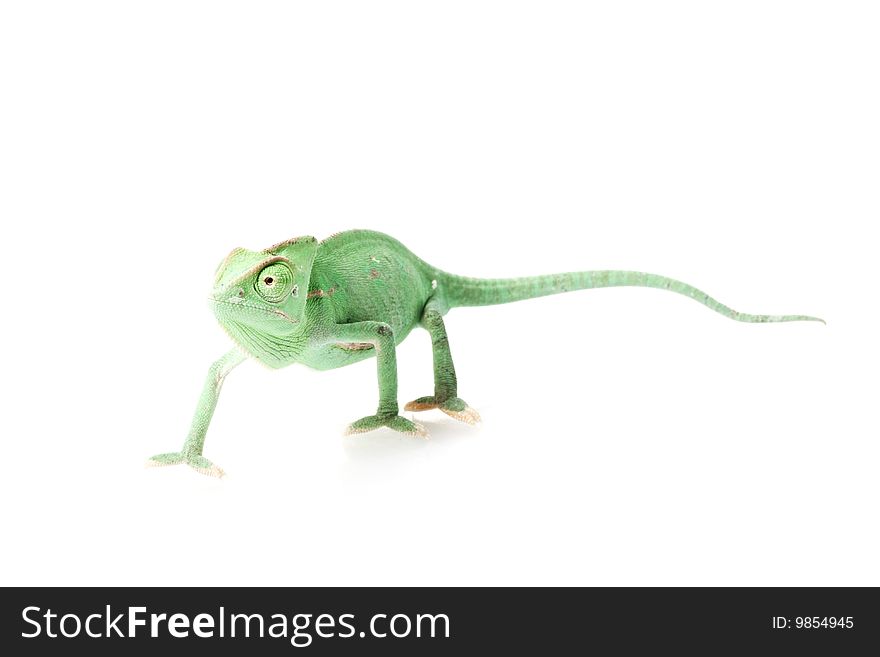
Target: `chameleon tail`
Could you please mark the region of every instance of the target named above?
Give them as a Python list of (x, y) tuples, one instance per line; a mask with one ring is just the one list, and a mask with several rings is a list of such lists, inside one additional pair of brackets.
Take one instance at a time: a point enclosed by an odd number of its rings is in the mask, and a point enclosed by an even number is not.
[(441, 280), (441, 293), (448, 307), (495, 305), (583, 289), (626, 286), (646, 287), (668, 290), (687, 296), (728, 318), (747, 323), (760, 323), (802, 321), (819, 321), (825, 323), (821, 318), (803, 315), (756, 315), (737, 312), (716, 300), (700, 290), (680, 281), (658, 275), (632, 271), (598, 270), (521, 278), (503, 279), (480, 279), (444, 274)]

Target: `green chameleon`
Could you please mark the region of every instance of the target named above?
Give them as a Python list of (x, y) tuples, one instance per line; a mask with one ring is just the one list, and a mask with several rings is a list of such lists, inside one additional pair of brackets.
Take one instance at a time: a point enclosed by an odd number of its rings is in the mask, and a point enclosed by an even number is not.
[(424, 426), (398, 415), (396, 347), (417, 324), (429, 331), (433, 348), (434, 394), (414, 400), (403, 407), (408, 411), (440, 410), (458, 420), (475, 425), (480, 416), (458, 396), (457, 381), (443, 317), (452, 307), (493, 305), (588, 288), (636, 286), (670, 290), (692, 298), (724, 316), (744, 322), (824, 321), (814, 317), (798, 315), (769, 316), (738, 313), (686, 283), (657, 275), (628, 271), (590, 271), (511, 279), (475, 279), (448, 274), (422, 261), (398, 241), (377, 231), (356, 230), (339, 233), (321, 242), (310, 236), (298, 237), (257, 252), (236, 248), (217, 268), (211, 302), (216, 317), (237, 346), (210, 367), (190, 430), (181, 451), (155, 455), (148, 465), (186, 464), (204, 474), (222, 477), (223, 471), (202, 455), (206, 433), (226, 374), (248, 357), (277, 369), (297, 362), (318, 370), (338, 368), (374, 356), (377, 361), (379, 396), (377, 412), (351, 423), (346, 433), (361, 433), (384, 427), (408, 434), (427, 436)]

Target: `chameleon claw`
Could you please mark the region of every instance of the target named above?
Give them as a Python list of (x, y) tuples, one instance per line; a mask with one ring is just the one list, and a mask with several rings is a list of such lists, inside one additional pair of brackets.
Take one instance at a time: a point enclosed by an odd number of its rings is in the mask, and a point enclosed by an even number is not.
[(145, 463), (146, 467), (162, 467), (180, 464), (185, 464), (200, 473), (212, 477), (221, 478), (226, 474), (222, 469), (201, 455), (192, 455), (188, 456), (180, 452), (174, 452), (160, 454), (152, 457)]
[(441, 410), (452, 418), (473, 426), (481, 421), (479, 413), (460, 398), (454, 397), (441, 402), (436, 399), (436, 397), (431, 396), (420, 398), (410, 402), (405, 405), (405, 410), (418, 412), (435, 409)]
[(351, 424), (347, 427), (344, 433), (346, 435), (352, 435), (365, 433), (382, 427), (386, 427), (404, 434), (411, 435), (419, 437), (428, 438), (428, 431), (422, 424), (409, 420), (398, 415), (390, 416), (384, 416), (374, 415), (362, 418)]

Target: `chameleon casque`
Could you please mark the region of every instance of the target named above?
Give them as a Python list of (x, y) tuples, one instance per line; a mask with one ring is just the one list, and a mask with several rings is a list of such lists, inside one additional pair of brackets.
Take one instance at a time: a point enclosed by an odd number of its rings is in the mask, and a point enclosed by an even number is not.
[(190, 429), (181, 451), (155, 455), (148, 465), (186, 464), (205, 474), (222, 477), (223, 471), (203, 456), (204, 440), (225, 376), (248, 356), (274, 369), (297, 363), (319, 370), (339, 368), (374, 356), (377, 361), (379, 401), (376, 413), (353, 422), (345, 433), (361, 433), (384, 427), (408, 434), (427, 436), (423, 426), (398, 415), (396, 346), (418, 325), (430, 332), (433, 352), (434, 394), (414, 400), (403, 407), (408, 411), (439, 409), (455, 419), (474, 425), (480, 416), (458, 396), (457, 382), (443, 317), (453, 307), (500, 304), (582, 289), (622, 286), (637, 286), (670, 290), (692, 298), (728, 318), (751, 323), (824, 320), (804, 315), (754, 315), (737, 312), (690, 285), (662, 276), (630, 271), (589, 271), (510, 279), (476, 279), (449, 274), (422, 261), (397, 240), (376, 231), (354, 230), (336, 234), (321, 242), (310, 236), (297, 237), (258, 252), (236, 248), (218, 266), (210, 302), (216, 317), (237, 346), (210, 367)]

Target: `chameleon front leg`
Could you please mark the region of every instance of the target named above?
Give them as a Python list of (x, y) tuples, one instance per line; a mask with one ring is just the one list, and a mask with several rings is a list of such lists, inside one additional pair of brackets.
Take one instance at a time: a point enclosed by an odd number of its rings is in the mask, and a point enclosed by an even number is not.
[(184, 463), (205, 475), (223, 477), (223, 471), (202, 455), (206, 434), (218, 400), (221, 387), (226, 376), (231, 370), (246, 359), (247, 355), (239, 349), (235, 348), (213, 363), (208, 372), (190, 429), (181, 451), (160, 454), (152, 457), (147, 464), (151, 466), (164, 466)]
[(348, 344), (372, 344), (376, 352), (377, 370), (379, 389), (379, 404), (376, 414), (362, 418), (352, 423), (346, 430), (346, 434), (364, 433), (382, 427), (387, 427), (400, 432), (425, 437), (427, 433), (423, 426), (402, 417), (398, 414), (396, 348), (392, 329), (388, 324), (374, 321), (365, 321), (347, 324), (338, 324), (333, 328), (331, 341), (341, 345)]
[(405, 411), (423, 411), (437, 408), (457, 420), (473, 425), (480, 421), (480, 415), (457, 396), (457, 380), (440, 305), (433, 299), (428, 301), (422, 316), (421, 323), (430, 333), (432, 342), (435, 391), (433, 396), (422, 397), (406, 404)]

